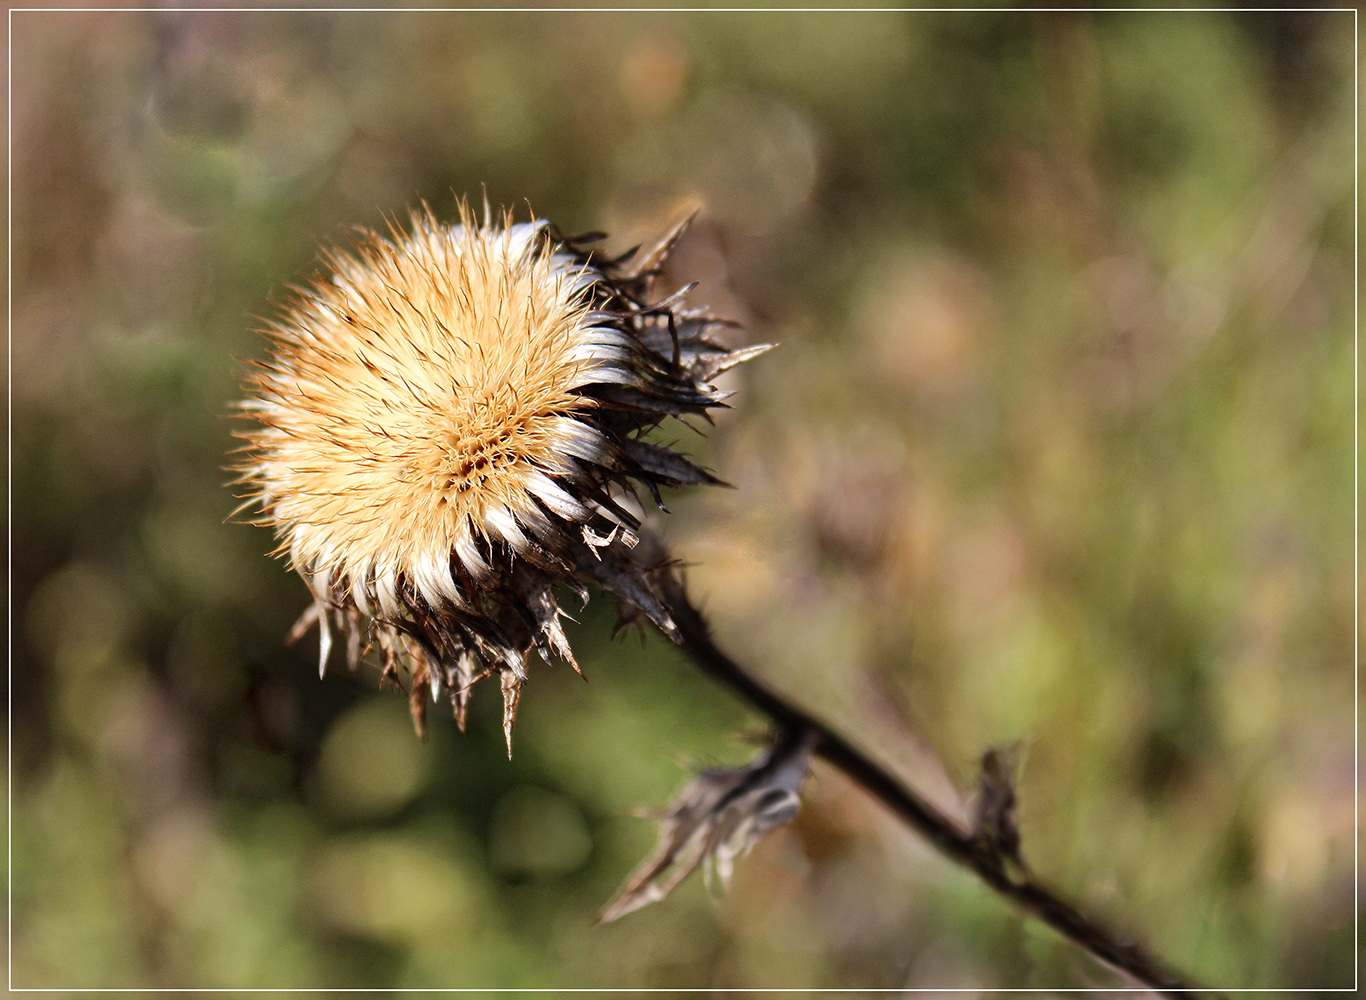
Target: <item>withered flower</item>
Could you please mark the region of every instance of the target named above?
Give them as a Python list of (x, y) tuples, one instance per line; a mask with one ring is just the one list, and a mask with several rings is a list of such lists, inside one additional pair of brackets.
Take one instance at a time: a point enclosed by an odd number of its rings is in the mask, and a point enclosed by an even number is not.
[(657, 848), (636, 870), (598, 918), (600, 923), (610, 922), (664, 898), (695, 869), (702, 865), (715, 874), (724, 887), (728, 886), (735, 858), (748, 852), (765, 834), (793, 819), (800, 806), (800, 788), (808, 772), (810, 755), (815, 743), (815, 733), (790, 731), (780, 734), (774, 745), (748, 764), (735, 768), (716, 768), (701, 771), (681, 788), (664, 811), (647, 815), (660, 823)]
[(980, 758), (978, 783), (973, 810), (973, 828), (976, 839), (999, 865), (1008, 862), (1024, 867), (1017, 816), (1018, 799), (1016, 792), (1017, 777), (1020, 766), (1020, 745), (1018, 741), (1009, 747), (989, 747)]
[(564, 237), (546, 221), (476, 220), (464, 205), (457, 225), (442, 224), (427, 210), (413, 213), (408, 231), (359, 232), (352, 252), (325, 252), (329, 273), (300, 288), (262, 332), (273, 342), (269, 359), (253, 367), (242, 409), (261, 424), (240, 436), (248, 442), (236, 467), (289, 561), (315, 598), (292, 635), (319, 625), (321, 674), (337, 635), (343, 638), (352, 669), (371, 645), (379, 649), (385, 678), (397, 684), (406, 671), (415, 724), (422, 731), (426, 698), (446, 694), (463, 729), (471, 687), (488, 675), (500, 678), (508, 745), (531, 650), (578, 667), (561, 626), (557, 584), (587, 600), (589, 583), (615, 594), (628, 617), (643, 614), (669, 636), (677, 633), (651, 578), (656, 566), (634, 555), (641, 483), (659, 503), (658, 487), (718, 482), (711, 474), (645, 435), (668, 417), (704, 416), (725, 397), (709, 383), (717, 374), (765, 349), (729, 350), (709, 335), (724, 320), (682, 305), (690, 286), (661, 301), (649, 301), (660, 267), (688, 224), (683, 221), (635, 265), (628, 256), (609, 260), (591, 247), (601, 236)]

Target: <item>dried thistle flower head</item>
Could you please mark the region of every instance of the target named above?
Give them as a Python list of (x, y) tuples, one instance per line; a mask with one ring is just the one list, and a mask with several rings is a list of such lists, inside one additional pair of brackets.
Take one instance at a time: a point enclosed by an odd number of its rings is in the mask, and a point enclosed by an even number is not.
[(628, 258), (604, 259), (589, 246), (600, 237), (565, 238), (543, 220), (514, 224), (510, 215), (478, 224), (463, 204), (460, 224), (440, 224), (427, 209), (413, 214), (408, 232), (360, 233), (353, 253), (327, 252), (330, 273), (299, 289), (264, 332), (272, 342), (271, 356), (250, 375), (243, 410), (256, 420), (236, 468), (288, 557), (315, 597), (293, 636), (316, 623), (320, 629), (320, 673), (326, 670), (334, 632), (344, 636), (352, 669), (370, 645), (378, 646), (388, 681), (407, 673), (415, 723), (421, 733), (426, 699), (445, 691), (463, 728), (470, 688), (486, 675), (500, 678), (508, 743), (532, 648), (548, 661), (554, 653), (578, 669), (561, 626), (556, 585), (565, 585), (586, 601), (589, 582), (616, 594), (629, 617), (641, 612), (667, 634), (677, 634), (650, 578), (656, 567), (629, 552), (636, 542), (635, 485), (644, 484), (659, 502), (658, 487), (718, 481), (674, 451), (642, 439), (667, 416), (707, 415), (725, 396), (708, 383), (715, 375), (766, 348), (730, 351), (708, 335), (724, 321), (680, 304), (688, 288), (661, 302), (648, 301), (659, 268), (687, 225), (686, 219), (633, 268)]

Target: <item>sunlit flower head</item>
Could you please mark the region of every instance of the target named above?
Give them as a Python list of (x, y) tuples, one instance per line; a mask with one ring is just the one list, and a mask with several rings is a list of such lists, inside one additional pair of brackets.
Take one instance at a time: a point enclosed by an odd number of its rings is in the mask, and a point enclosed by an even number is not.
[(421, 730), (426, 696), (446, 691), (462, 727), (471, 686), (485, 675), (500, 675), (508, 743), (531, 649), (576, 665), (561, 626), (555, 586), (563, 583), (586, 599), (585, 583), (596, 583), (670, 634), (675, 630), (650, 581), (652, 567), (629, 555), (639, 523), (633, 484), (676, 486), (717, 480), (673, 451), (641, 438), (668, 416), (704, 415), (723, 400), (709, 379), (763, 348), (731, 352), (707, 335), (723, 321), (678, 307), (681, 296), (649, 303), (654, 276), (687, 223), (677, 227), (633, 268), (589, 249), (594, 238), (565, 238), (546, 222), (476, 221), (463, 206), (459, 225), (440, 224), (428, 211), (413, 214), (408, 232), (359, 233), (352, 253), (326, 253), (329, 273), (298, 290), (265, 331), (273, 351), (249, 376), (243, 410), (256, 419), (237, 469), (315, 600), (300, 625), (321, 627), (320, 671), (327, 667), (334, 630), (345, 637), (353, 668), (370, 644), (378, 646), (387, 680), (408, 673), (415, 720)]

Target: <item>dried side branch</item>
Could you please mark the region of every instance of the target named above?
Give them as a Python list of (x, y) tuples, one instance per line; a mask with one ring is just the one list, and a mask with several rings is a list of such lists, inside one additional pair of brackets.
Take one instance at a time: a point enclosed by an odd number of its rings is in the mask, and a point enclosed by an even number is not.
[[(1011, 841), (1002, 824), (1008, 822), (1013, 830), (1013, 801), (1006, 808), (996, 783), (992, 822), (999, 826), (991, 841), (959, 826), (862, 751), (802, 709), (754, 678), (715, 645), (704, 617), (690, 601), (682, 581), (670, 570), (656, 576), (661, 600), (680, 637), (678, 642), (700, 669), (719, 680), (777, 724), (782, 731), (801, 734), (812, 742), (813, 751), (852, 779), (952, 861), (975, 872), (990, 888), (1010, 899), (1101, 962), (1147, 987), (1175, 996), (1194, 991), (1188, 981), (1136, 944), (1122, 939), (1115, 931), (1075, 908), (1019, 865), (1002, 865), (1002, 851)], [(661, 548), (659, 541), (643, 536), (641, 549)]]

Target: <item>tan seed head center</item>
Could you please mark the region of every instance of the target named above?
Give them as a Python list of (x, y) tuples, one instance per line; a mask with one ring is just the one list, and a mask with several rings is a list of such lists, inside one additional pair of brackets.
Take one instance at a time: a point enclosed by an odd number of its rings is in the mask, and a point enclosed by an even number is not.
[(562, 462), (565, 423), (590, 404), (573, 390), (591, 378), (594, 331), (588, 327), (581, 271), (573, 262), (543, 249), (532, 226), (493, 231), (467, 226), (446, 228), (419, 217), (411, 234), (389, 242), (371, 237), (360, 246), (358, 256), (333, 258), (334, 278), (303, 294), (274, 332), (277, 346), (274, 368), (261, 377), (263, 429), (257, 439), (269, 510), (284, 530), (295, 561), (309, 571), (340, 572), (361, 583), (448, 559), (452, 548), (500, 517), (530, 508), (529, 478)]

